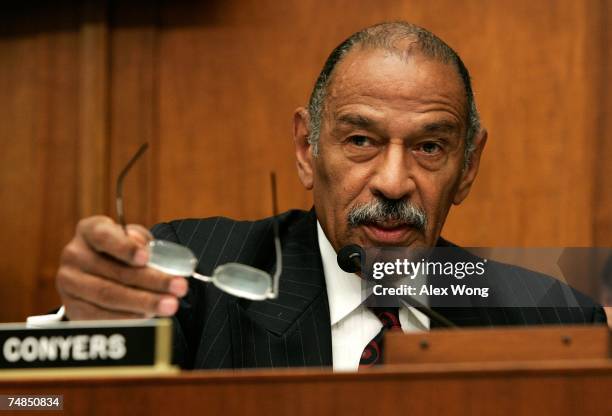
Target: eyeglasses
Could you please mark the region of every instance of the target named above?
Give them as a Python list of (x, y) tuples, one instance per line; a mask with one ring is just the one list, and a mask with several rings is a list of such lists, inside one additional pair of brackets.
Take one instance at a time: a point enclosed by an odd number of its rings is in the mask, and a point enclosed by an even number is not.
[[(215, 268), (211, 277), (196, 273), (197, 259), (189, 248), (173, 242), (162, 240), (154, 240), (149, 243), (149, 259), (147, 266), (172, 275), (191, 277), (202, 281), (211, 283), (228, 294), (252, 300), (258, 300), (273, 299), (278, 297), (279, 280), (282, 269), (282, 256), (278, 225), (275, 217), (272, 224), (273, 228), (276, 262), (275, 271), (273, 276), (262, 270), (246, 265), (234, 262), (221, 265)], [(126, 165), (119, 175), (116, 184), (116, 209), (119, 222), (127, 234), (124, 211), (123, 192), (123, 182), (126, 175), (138, 159), (144, 154), (148, 147), (148, 143), (144, 143)], [(273, 213), (276, 218), (277, 212), (276, 179), (273, 171), (270, 176), (272, 196)]]

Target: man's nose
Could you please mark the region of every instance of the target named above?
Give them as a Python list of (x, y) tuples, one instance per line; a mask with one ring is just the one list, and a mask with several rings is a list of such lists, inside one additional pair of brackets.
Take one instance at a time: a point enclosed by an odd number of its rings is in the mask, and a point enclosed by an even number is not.
[(411, 173), (411, 165), (409, 153), (403, 144), (397, 143), (390, 143), (381, 155), (374, 175), (370, 183), (372, 193), (376, 195), (382, 195), (388, 199), (397, 200), (409, 198), (411, 194), (415, 191), (416, 185)]

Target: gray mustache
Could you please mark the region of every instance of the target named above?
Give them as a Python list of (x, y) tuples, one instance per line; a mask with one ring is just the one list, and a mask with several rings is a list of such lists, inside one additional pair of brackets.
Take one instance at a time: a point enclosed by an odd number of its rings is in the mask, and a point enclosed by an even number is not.
[(370, 224), (381, 224), (387, 222), (398, 222), (416, 229), (420, 231), (425, 231), (427, 224), (427, 214), (421, 209), (407, 200), (393, 200), (377, 198), (371, 202), (353, 207), (349, 212), (347, 216), (347, 221), (351, 227)]

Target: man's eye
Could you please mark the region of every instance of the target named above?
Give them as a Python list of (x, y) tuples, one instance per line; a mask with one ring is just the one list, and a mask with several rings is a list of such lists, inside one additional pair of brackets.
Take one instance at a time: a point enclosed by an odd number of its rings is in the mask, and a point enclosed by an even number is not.
[(359, 135), (354, 135), (356, 136), (351, 136), (347, 139), (349, 143), (359, 147), (363, 147), (368, 146), (372, 144), (371, 140), (368, 137)]
[(427, 143), (422, 143), (420, 146), (420, 150), (425, 153), (428, 154), (435, 154), (442, 150), (442, 148), (438, 143), (432, 142), (425, 142)]

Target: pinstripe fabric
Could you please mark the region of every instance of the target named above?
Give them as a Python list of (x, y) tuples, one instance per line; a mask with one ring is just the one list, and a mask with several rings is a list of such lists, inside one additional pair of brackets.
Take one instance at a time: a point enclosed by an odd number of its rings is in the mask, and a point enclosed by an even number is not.
[[(293, 210), (280, 215), (278, 219), (283, 251), (283, 270), (281, 276), (278, 299), (259, 302), (235, 298), (195, 279), (190, 279), (188, 295), (181, 300), (179, 310), (174, 318), (174, 350), (175, 362), (184, 368), (222, 368), (332, 366), (330, 317), (325, 282), (316, 233), (316, 216), (314, 210), (307, 212)], [(217, 217), (206, 219), (186, 219), (156, 225), (151, 231), (158, 238), (173, 241), (189, 246), (199, 260), (198, 272), (209, 276), (216, 266), (229, 262), (240, 262), (271, 272), (274, 267), (274, 255), (272, 223), (270, 218), (252, 222)], [(505, 283), (504, 293), (512, 294), (521, 284), (534, 294), (534, 308), (492, 308), (481, 305), (475, 299), (471, 307), (439, 309), (447, 318), (461, 326), (521, 325), (551, 323), (577, 323), (606, 321), (602, 310), (593, 306), (558, 308), (542, 307), (535, 301), (557, 296), (566, 287), (550, 285), (548, 281), (543, 285), (536, 277), (527, 275), (524, 270), (516, 270), (517, 278)], [(450, 245), (442, 239), (440, 245)]]
[[(316, 235), (316, 218), (314, 212), (290, 211), (278, 217), (283, 253), (283, 270), (277, 299), (258, 302), (235, 298), (220, 291), (213, 286), (191, 279), (189, 293), (181, 302), (179, 311), (174, 319), (175, 331), (174, 345), (175, 361), (184, 368), (224, 368), (314, 366), (331, 366), (331, 332), (325, 283)], [(198, 272), (209, 276), (216, 266), (229, 262), (243, 263), (271, 272), (274, 268), (273, 234), (270, 219), (253, 222), (239, 222), (224, 218), (190, 219), (156, 225), (152, 231), (156, 237), (188, 245), (199, 259)]]
[[(551, 277), (515, 266), (488, 261), (486, 285), (490, 290), (491, 295), (487, 298), (473, 297), (468, 300), (470, 304), (462, 308), (433, 308), (459, 326), (480, 326), (576, 324), (605, 323), (606, 319), (603, 309), (587, 297)], [(476, 262), (482, 260), (440, 238), (439, 247), (456, 247), (461, 258), (454, 260)], [(499, 307), (499, 305), (510, 305), (510, 307)], [(432, 329), (438, 326), (433, 323)]]

